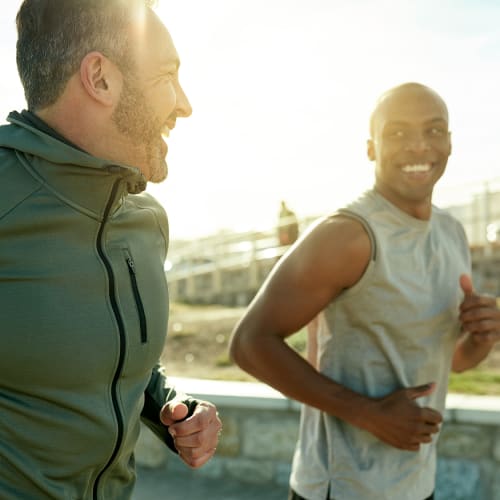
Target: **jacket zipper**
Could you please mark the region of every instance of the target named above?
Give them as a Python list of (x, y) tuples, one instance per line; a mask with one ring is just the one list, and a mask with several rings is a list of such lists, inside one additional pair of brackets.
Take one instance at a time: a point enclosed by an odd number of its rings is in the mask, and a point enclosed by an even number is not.
[(131, 281), (131, 284), (134, 297), (138, 312), (140, 325), (140, 333), (141, 343), (145, 344), (147, 341), (147, 328), (146, 317), (142, 300), (140, 295), (136, 277), (136, 270), (134, 261), (131, 256), (127, 254), (126, 257), (127, 266), (128, 268)]
[(112, 380), (111, 391), (112, 402), (117, 422), (117, 436), (115, 445), (112, 453), (108, 461), (97, 476), (93, 486), (93, 499), (98, 500), (98, 489), (100, 481), (103, 475), (110, 466), (116, 457), (121, 446), (124, 433), (124, 424), (118, 401), (117, 388), (118, 382), (123, 368), (126, 346), (125, 330), (123, 320), (119, 310), (118, 304), (115, 291), (115, 278), (111, 264), (104, 252), (103, 247), (103, 232), (107, 221), (121, 181), (117, 180), (113, 186), (109, 199), (104, 212), (102, 223), (97, 236), (96, 249), (106, 269), (109, 286), (109, 298), (117, 322), (119, 337), (119, 354), (118, 363)]

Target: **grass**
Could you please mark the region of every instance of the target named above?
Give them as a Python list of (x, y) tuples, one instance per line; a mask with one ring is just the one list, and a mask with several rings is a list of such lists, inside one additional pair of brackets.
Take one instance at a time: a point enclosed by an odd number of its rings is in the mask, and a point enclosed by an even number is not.
[[(222, 380), (254, 381), (253, 377), (242, 371), (233, 364), (228, 355), (228, 343), (231, 331), (240, 313), (226, 315), (233, 310), (216, 306), (192, 306), (175, 303), (172, 307), (168, 341), (163, 360), (170, 369), (171, 374)], [(449, 391), (455, 393), (500, 396), (500, 344), (479, 367), (460, 374), (450, 373)], [(295, 334), (287, 338), (286, 342), (301, 355), (305, 355), (307, 344), (307, 333), (305, 327)], [(192, 362), (185, 361), (192, 358)]]
[(305, 327), (298, 332), (287, 338), (286, 341), (291, 347), (300, 353), (304, 353), (306, 349), (307, 341), (307, 331)]
[(466, 394), (483, 395), (491, 395), (500, 396), (500, 372), (478, 368), (461, 373), (462, 374), (451, 373), (449, 383), (449, 392)]

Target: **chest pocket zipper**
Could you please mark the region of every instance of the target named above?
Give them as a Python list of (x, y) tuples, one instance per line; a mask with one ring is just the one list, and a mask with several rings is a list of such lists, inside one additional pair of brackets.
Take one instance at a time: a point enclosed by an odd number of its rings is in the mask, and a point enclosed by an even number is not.
[(147, 328), (146, 317), (137, 282), (136, 275), (136, 270), (134, 261), (130, 255), (126, 252), (126, 261), (129, 273), (134, 298), (137, 308), (139, 318), (140, 328), (140, 337), (143, 344), (147, 342)]

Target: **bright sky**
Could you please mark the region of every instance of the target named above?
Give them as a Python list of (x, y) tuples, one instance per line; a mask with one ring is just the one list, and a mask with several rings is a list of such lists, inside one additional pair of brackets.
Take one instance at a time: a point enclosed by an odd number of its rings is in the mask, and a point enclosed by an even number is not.
[[(330, 212), (370, 186), (373, 181), (373, 165), (366, 159), (365, 148), (368, 131), (368, 117), (377, 96), (386, 89), (406, 81), (419, 81), (436, 89), (449, 105), (454, 150), (435, 200), (439, 201), (469, 185), (500, 176), (497, 155), (500, 75), (500, 2), (493, 0), (189, 0), (159, 0), (158, 11), (171, 33), (182, 61), (180, 77), (194, 110), (191, 118), (179, 121), (169, 140), (169, 178), (163, 184), (149, 188), (168, 210), (172, 239), (210, 234), (223, 228), (240, 229), (268, 228), (276, 222), (281, 198), (301, 217)], [(2, 65), (0, 116), (25, 106), (15, 66), (15, 14), (21, 1), (2, 2), (3, 13), (0, 19), (0, 53)]]

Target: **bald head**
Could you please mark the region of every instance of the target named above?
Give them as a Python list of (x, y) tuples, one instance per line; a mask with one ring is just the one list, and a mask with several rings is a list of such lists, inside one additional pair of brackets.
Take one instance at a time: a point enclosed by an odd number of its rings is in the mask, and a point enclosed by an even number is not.
[(384, 93), (378, 100), (370, 120), (370, 138), (367, 142), (367, 154), (369, 159), (375, 163), (375, 187), (379, 193), (398, 207), (414, 217), (427, 220), (431, 215), (432, 195), (434, 185), (444, 173), (451, 150), (451, 137), (448, 126), (448, 112), (445, 102), (433, 89), (418, 83), (407, 83), (393, 88)]
[(381, 95), (376, 102), (374, 109), (371, 114), (370, 119), (370, 137), (374, 139), (375, 129), (382, 115), (386, 112), (388, 107), (397, 108), (402, 113), (404, 113), (410, 101), (417, 102), (419, 97), (426, 98), (431, 97), (441, 109), (443, 115), (448, 122), (448, 110), (446, 104), (439, 94), (429, 87), (419, 83), (414, 82), (410, 82), (399, 85), (388, 90)]

